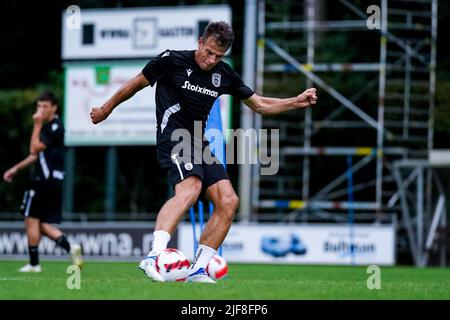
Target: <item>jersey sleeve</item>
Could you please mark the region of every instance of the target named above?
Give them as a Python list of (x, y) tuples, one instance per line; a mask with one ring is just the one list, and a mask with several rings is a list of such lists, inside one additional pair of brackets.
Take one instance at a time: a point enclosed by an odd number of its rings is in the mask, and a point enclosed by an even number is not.
[(40, 135), (40, 139), (43, 144), (47, 147), (59, 147), (64, 145), (64, 129), (60, 123), (55, 122), (55, 123), (50, 124), (41, 130)]
[(150, 60), (143, 69), (142, 73), (147, 80), (149, 81), (151, 86), (152, 86), (169, 71), (172, 65), (172, 60), (173, 62), (172, 56), (170, 50), (166, 50), (156, 57)]
[(227, 93), (228, 93), (237, 98), (241, 100), (243, 100), (247, 99), (253, 95), (254, 93), (252, 89), (251, 89), (246, 85), (244, 83), (240, 76), (235, 72), (232, 69), (230, 75), (231, 79), (231, 83)]

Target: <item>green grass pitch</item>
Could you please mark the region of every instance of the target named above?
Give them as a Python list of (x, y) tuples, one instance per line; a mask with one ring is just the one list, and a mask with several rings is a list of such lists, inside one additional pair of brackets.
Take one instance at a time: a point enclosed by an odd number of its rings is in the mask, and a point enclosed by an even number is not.
[(194, 283), (153, 283), (137, 267), (137, 263), (121, 262), (86, 262), (81, 274), (81, 282), (80, 289), (68, 289), (66, 283), (70, 274), (66, 273), (69, 263), (61, 261), (41, 261), (43, 272), (39, 274), (22, 274), (16, 271), (25, 263), (20, 261), (0, 261), (0, 299), (50, 299), (85, 300), (98, 299), (102, 300), (117, 299), (123, 300), (130, 299), (197, 300), (238, 300), (242, 299), (257, 300), (341, 299), (450, 299), (450, 268), (381, 267), (381, 289), (368, 290), (367, 285), (368, 274), (365, 266), (323, 266), (301, 265), (268, 265), (230, 264), (228, 278), (213, 285)]

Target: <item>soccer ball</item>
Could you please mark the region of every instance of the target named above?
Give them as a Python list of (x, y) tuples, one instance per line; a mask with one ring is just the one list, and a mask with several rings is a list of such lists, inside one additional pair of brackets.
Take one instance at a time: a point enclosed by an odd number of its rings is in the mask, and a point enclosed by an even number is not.
[(182, 252), (176, 249), (169, 248), (162, 251), (157, 255), (156, 262), (156, 269), (165, 280), (165, 281), (170, 282), (176, 281), (183, 282), (187, 277), (189, 272), (190, 266), (190, 262)]
[(218, 255), (215, 255), (210, 261), (206, 269), (207, 272), (209, 276), (213, 279), (221, 279), (225, 278), (228, 274), (228, 266), (226, 260), (222, 257)]

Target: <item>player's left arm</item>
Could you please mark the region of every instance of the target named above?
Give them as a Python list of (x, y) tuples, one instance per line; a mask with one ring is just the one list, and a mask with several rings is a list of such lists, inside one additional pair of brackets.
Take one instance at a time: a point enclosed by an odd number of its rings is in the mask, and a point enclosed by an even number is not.
[(277, 114), (288, 111), (298, 109), (305, 108), (310, 106), (316, 104), (317, 100), (316, 89), (314, 88), (309, 88), (302, 93), (295, 97), (281, 99), (261, 96), (254, 94), (247, 99), (243, 100), (244, 103), (254, 111), (262, 115), (270, 115)]

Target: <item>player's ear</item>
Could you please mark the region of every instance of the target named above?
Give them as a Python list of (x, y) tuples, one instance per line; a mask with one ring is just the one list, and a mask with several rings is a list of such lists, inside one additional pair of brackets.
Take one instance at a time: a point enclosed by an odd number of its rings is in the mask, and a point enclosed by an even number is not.
[(200, 48), (203, 43), (203, 39), (201, 35), (198, 40), (198, 47)]

